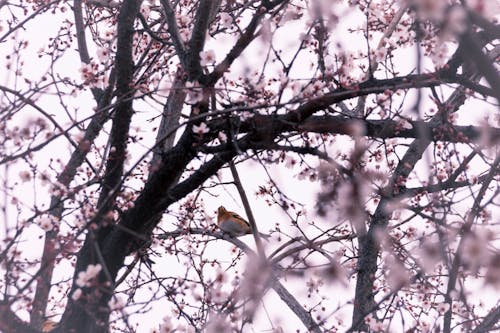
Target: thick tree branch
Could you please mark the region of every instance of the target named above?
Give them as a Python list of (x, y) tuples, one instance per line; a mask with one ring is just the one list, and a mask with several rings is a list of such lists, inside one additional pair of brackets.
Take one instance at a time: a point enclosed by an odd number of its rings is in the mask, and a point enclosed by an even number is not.
[(246, 48), (257, 36), (256, 31), (263, 16), (264, 16), (265, 12), (257, 12), (252, 18), (245, 30), (223, 61), (216, 65), (213, 71), (207, 77), (205, 84), (212, 86), (223, 76), (226, 71), (228, 71), (235, 59), (237, 59)]
[[(82, 7), (82, 0), (74, 0), (74, 10), (75, 25), (78, 48), (78, 52), (82, 63), (86, 64), (90, 64), (90, 56), (88, 51), (85, 33), (85, 26), (83, 18)], [(91, 91), (95, 99), (98, 103), (102, 96), (103, 92), (100, 88), (91, 87)]]
[(463, 43), (464, 47), (462, 51), (465, 57), (475, 65), (480, 73), (484, 76), (486, 80), (489, 84), (493, 91), (499, 104), (500, 102), (500, 77), (494, 64), (491, 58), (482, 52), (482, 48), (478, 41), (474, 37), (471, 33), (467, 32), (461, 36), (461, 42)]
[[(415, 140), (410, 146), (403, 157), (398, 164), (388, 184), (382, 191), (382, 197), (373, 215), (370, 220), (370, 226), (367, 234), (359, 237), (359, 257), (357, 267), (358, 272), (353, 314), (353, 328), (361, 330), (366, 328), (364, 321), (364, 317), (369, 314), (375, 304), (374, 297), (374, 285), (377, 268), (377, 261), (380, 250), (380, 245), (378, 241), (379, 235), (384, 233), (391, 215), (389, 211), (386, 207), (394, 197), (396, 193), (395, 189), (399, 190), (399, 186), (394, 187), (398, 179), (406, 179), (417, 163), (421, 158), (426, 149), (431, 142), (429, 138), (424, 137)], [(449, 113), (454, 113), (464, 103), (465, 99), (464, 89), (459, 87), (452, 94), (444, 104)], [(433, 123), (440, 123), (441, 114), (436, 114), (430, 122)], [(477, 72), (469, 73), (471, 79), (477, 81), (480, 77)]]
[(10, 308), (10, 303), (2, 301), (0, 303), (0, 331), (8, 333), (12, 332), (27, 333), (40, 333), (40, 331), (31, 327), (31, 326), (21, 320)]
[[(116, 192), (112, 192), (116, 184), (120, 183), (123, 170), (123, 165), (126, 155), (129, 125), (133, 112), (131, 98), (133, 94), (132, 84), (134, 65), (132, 57), (132, 46), (134, 30), (133, 25), (142, 1), (126, 0), (122, 5), (118, 18), (118, 36), (115, 66), (117, 81), (117, 95), (119, 100), (116, 106), (110, 139), (111, 147), (111, 152), (108, 158), (101, 195), (98, 202), (98, 206), (103, 212), (102, 205), (106, 205), (106, 211), (110, 209), (114, 199), (108, 199), (108, 195), (116, 196)], [(107, 302), (112, 294), (106, 293), (101, 298), (93, 300), (93, 305), (82, 312), (82, 305), (79, 301), (75, 301), (70, 297), (60, 324), (60, 330), (64, 332), (72, 330), (91, 332), (104, 332), (107, 328), (107, 324), (109, 313), (107, 309)], [(89, 264), (96, 263), (96, 258), (92, 253), (99, 244), (95, 242), (94, 233), (89, 231), (84, 245), (78, 255), (72, 287), (70, 294), (77, 288), (75, 282), (79, 272), (85, 270)], [(109, 227), (99, 231), (101, 240), (109, 231)], [(106, 262), (102, 263), (107, 272)]]
[(204, 49), (205, 40), (209, 24), (212, 6), (211, 3), (214, 0), (200, 0), (197, 9), (193, 27), (191, 37), (188, 43), (188, 49), (186, 53), (187, 58), (186, 63), (187, 67), (185, 69), (188, 75), (190, 81), (198, 81), (203, 74), (201, 65), (200, 64), (200, 52)]
[(262, 243), (261, 237), (259, 234), (255, 220), (252, 211), (251, 207), (236, 168), (233, 161), (230, 161), (229, 164), (230, 168), (234, 181), (235, 185), (237, 189), (241, 199), (247, 215), (249, 223), (250, 223), (257, 248), (257, 251), (261, 260), (265, 260), (265, 254), (264, 249)]
[(186, 53), (184, 46), (184, 42), (183, 42), (179, 32), (176, 19), (175, 12), (170, 3), (170, 0), (159, 0), (165, 12), (167, 24), (168, 31), (172, 39), (175, 49), (183, 68), (185, 69), (187, 68)]
[(462, 263), (462, 255), (467, 234), (471, 231), (473, 224), (479, 215), (479, 212), (481, 208), (481, 203), (488, 187), (493, 180), (499, 173), (500, 155), (496, 159), (493, 163), (475, 199), (470, 211), (467, 216), (467, 219), (462, 227), (460, 231), (461, 238), (457, 247), (453, 260), (449, 269), (449, 276), (445, 298), (446, 302), (450, 305), (450, 309), (444, 314), (444, 319), (443, 332), (447, 333), (451, 332), (452, 306), (453, 299), (451, 295), (455, 289), (457, 280), (459, 276), (459, 269)]
[(490, 312), (486, 317), (484, 317), (480, 324), (471, 332), (473, 333), (485, 333), (494, 331), (494, 326), (499, 324), (500, 318), (500, 306), (498, 306), (491, 311)]

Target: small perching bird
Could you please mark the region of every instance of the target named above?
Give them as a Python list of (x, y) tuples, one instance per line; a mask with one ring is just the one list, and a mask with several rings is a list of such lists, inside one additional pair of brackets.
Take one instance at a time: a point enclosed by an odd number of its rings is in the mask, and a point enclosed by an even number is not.
[[(226, 210), (224, 206), (220, 206), (218, 209), (217, 223), (220, 229), (233, 237), (237, 237), (253, 233), (251, 226), (246, 220), (234, 212)], [(269, 237), (269, 235), (259, 233), (259, 235), (265, 238)]]

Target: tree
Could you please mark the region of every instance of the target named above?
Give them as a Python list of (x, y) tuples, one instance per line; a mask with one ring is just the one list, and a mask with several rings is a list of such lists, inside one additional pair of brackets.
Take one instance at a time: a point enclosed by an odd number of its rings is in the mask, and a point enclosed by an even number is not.
[[(497, 3), (479, 0), (450, 4), (445, 0), (371, 1), (334, 2), (318, 0), (209, 1), (76, 0), (0, 2), (0, 31), (6, 84), (1, 86), (1, 151), (4, 230), (0, 247), (1, 276), (0, 329), (4, 332), (139, 332), (148, 327), (160, 331), (212, 332), (247, 331), (254, 324), (277, 332), (293, 328), (315, 332), (358, 331), (462, 331), (485, 332), (499, 327), (500, 309), (483, 291), (500, 287), (500, 255), (495, 234), (498, 230), (499, 122), (500, 81), (495, 62), (499, 56), (500, 27), (494, 21)], [(215, 224), (215, 209), (226, 200), (245, 213), (254, 229), (254, 235), (236, 239), (219, 231)], [(256, 227), (271, 235), (269, 242), (261, 238)], [(281, 314), (288, 322), (278, 322)]]

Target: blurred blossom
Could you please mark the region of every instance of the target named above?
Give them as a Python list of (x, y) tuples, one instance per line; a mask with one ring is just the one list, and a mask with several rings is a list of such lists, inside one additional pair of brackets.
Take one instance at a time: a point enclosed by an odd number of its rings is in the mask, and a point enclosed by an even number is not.
[(228, 333), (232, 332), (231, 326), (224, 319), (222, 315), (218, 314), (212, 314), (212, 315), (209, 319), (208, 325), (206, 327), (206, 333)]
[(467, 28), (467, 13), (462, 6), (453, 6), (449, 11), (446, 17), (446, 21), (443, 29), (446, 33), (454, 35), (459, 35), (465, 32)]
[(90, 264), (85, 271), (80, 271), (77, 278), (75, 282), (79, 287), (90, 287), (91, 285), (91, 281), (98, 275), (102, 268), (103, 267), (99, 264), (94, 265)]
[(173, 332), (175, 327), (173, 325), (170, 317), (166, 316), (167, 317), (164, 317), (162, 322), (160, 326), (160, 332), (163, 333), (169, 333)]
[(184, 333), (193, 333), (197, 332), (195, 328), (191, 325), (186, 325), (180, 324), (180, 326), (179, 324), (175, 330), (175, 332)]
[(425, 321), (420, 320), (418, 323), (418, 327), (419, 327), (422, 333), (425, 333), (430, 332), (431, 326), (430, 328), (430, 324)]
[(466, 0), (467, 7), (488, 19), (492, 20), (498, 15), (500, 14), (500, 2), (497, 0)]
[(442, 22), (444, 18), (445, 11), (449, 4), (448, 0), (405, 0), (408, 4), (416, 9), (421, 19), (428, 19), (437, 22)]
[(433, 241), (425, 240), (424, 243), (419, 246), (418, 250), (420, 254), (421, 264), (424, 271), (428, 273), (433, 272), (437, 265), (441, 260), (441, 251), (440, 247), (443, 244)]
[(470, 232), (465, 235), (463, 241), (461, 254), (462, 258), (462, 262), (475, 272), (479, 267), (488, 263), (490, 259), (490, 251), (488, 250), (488, 246), (492, 236), (488, 230), (481, 229), (474, 232)]
[(20, 173), (19, 171), (19, 176), (22, 182), (27, 182), (31, 180), (31, 173), (28, 171), (21, 171)]
[(123, 309), (125, 307), (126, 303), (124, 298), (120, 295), (113, 295), (111, 299), (108, 302), (108, 306), (110, 311), (119, 310)]
[(195, 89), (189, 90), (188, 95), (187, 102), (193, 104), (199, 103), (199, 102), (203, 101), (204, 95), (202, 89), (198, 88), (199, 89)]
[(240, 120), (241, 121), (245, 121), (253, 117), (255, 115), (252, 112), (248, 111), (245, 111), (241, 112), (239, 116)]
[(394, 255), (390, 255), (386, 257), (386, 261), (385, 265), (388, 269), (386, 272), (386, 278), (388, 283), (392, 290), (397, 290), (408, 284), (410, 281), (410, 275), (408, 271), (401, 262), (401, 261), (394, 257)]
[(344, 268), (340, 263), (340, 262), (336, 260), (332, 260), (327, 266), (327, 267), (319, 272), (323, 278), (328, 280), (328, 284), (334, 283), (338, 283), (344, 287), (348, 287), (347, 278), (347, 273)]
[(266, 262), (262, 262), (258, 257), (252, 257), (248, 259), (246, 267), (246, 274), (244, 278), (241, 282), (238, 291), (238, 299), (242, 299), (249, 300), (245, 310), (251, 313), (255, 310), (263, 296), (264, 291), (266, 290), (266, 286), (270, 279), (271, 271)]
[(209, 298), (208, 303), (211, 303), (221, 305), (225, 303), (230, 297), (230, 294), (222, 290), (222, 284), (219, 283), (212, 287), (209, 291)]
[(492, 258), (489, 263), (487, 267), (485, 278), (486, 284), (492, 285), (494, 287), (498, 289), (500, 289), (500, 253), (496, 253)]
[(384, 61), (387, 54), (387, 48), (385, 47), (381, 47), (377, 49), (374, 54), (375, 56), (376, 61), (379, 62)]
[(73, 293), (71, 297), (73, 301), (74, 301), (78, 300), (81, 296), (82, 294), (82, 290), (79, 288), (77, 288)]
[(348, 124), (348, 130), (349, 134), (355, 137), (355, 138), (359, 138), (363, 136), (365, 133), (365, 126), (363, 122), (361, 121), (354, 121)]

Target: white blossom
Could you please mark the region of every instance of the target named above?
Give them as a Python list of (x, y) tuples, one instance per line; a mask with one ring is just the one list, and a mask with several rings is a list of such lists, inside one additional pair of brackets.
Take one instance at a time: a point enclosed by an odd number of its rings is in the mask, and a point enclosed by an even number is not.
[(143, 4), (140, 9), (141, 14), (142, 14), (147, 20), (149, 16), (151, 11), (151, 6), (147, 4)]
[(37, 223), (40, 228), (46, 232), (51, 231), (54, 227), (53, 222), (53, 218), (47, 215), (43, 215), (38, 219)]
[(100, 47), (102, 48), (98, 48), (96, 52), (97, 53), (97, 57), (101, 63), (106, 63), (108, 60), (110, 56), (110, 49), (106, 47)]
[(449, 309), (450, 308), (450, 304), (448, 303), (442, 303), (438, 304), (436, 310), (441, 314), (439, 315), (444, 315)]
[(208, 50), (206, 51), (202, 51), (199, 53), (200, 57), (200, 65), (203, 66), (204, 66), (215, 63), (216, 59), (215, 52), (212, 50)]
[(203, 122), (201, 122), (199, 126), (195, 125), (193, 125), (193, 132), (197, 134), (202, 135), (209, 132), (210, 130), (210, 128)]
[(233, 24), (233, 20), (230, 14), (224, 12), (220, 14), (220, 22), (223, 27), (228, 29), (231, 28), (232, 24)]
[(31, 173), (28, 171), (21, 171), (20, 173), (19, 171), (19, 176), (22, 182), (27, 182), (31, 180)]

